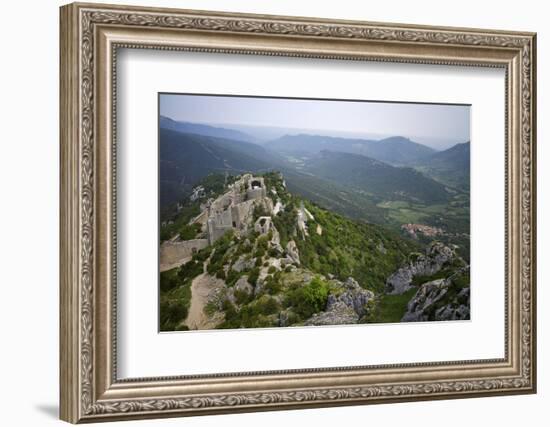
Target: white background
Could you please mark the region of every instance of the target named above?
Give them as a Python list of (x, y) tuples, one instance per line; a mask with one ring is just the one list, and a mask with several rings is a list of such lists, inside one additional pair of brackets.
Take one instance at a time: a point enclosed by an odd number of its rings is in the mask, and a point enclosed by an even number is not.
[[(0, 227), (0, 263), (2, 346), (0, 357), (0, 379), (3, 425), (57, 425), (58, 377), (58, 177), (58, 8), (60, 1), (8, 2), (3, 5), (1, 78), (0, 197), (2, 204)], [(477, 399), (247, 414), (172, 420), (129, 422), (123, 425), (177, 425), (202, 426), (227, 425), (252, 426), (301, 425), (330, 426), (343, 423), (398, 425), (405, 423), (412, 426), (474, 426), (489, 423), (501, 426), (547, 424), (550, 380), (547, 367), (550, 350), (550, 339), (545, 335), (550, 319), (549, 310), (545, 307), (550, 295), (545, 286), (549, 279), (550, 269), (544, 262), (550, 251), (547, 235), (550, 197), (546, 190), (550, 177), (550, 172), (541, 165), (550, 163), (550, 152), (544, 142), (550, 137), (547, 125), (539, 119), (539, 224), (538, 229), (539, 255), (539, 389), (538, 395), (500, 397)], [(366, 20), (511, 29), (538, 31), (539, 117), (549, 117), (548, 85), (545, 76), (550, 75), (549, 43), (550, 31), (547, 25), (543, 2), (467, 1), (449, 3), (421, 1), (360, 2), (349, 0), (334, 2), (283, 0), (264, 2), (238, 0), (140, 1), (134, 0), (136, 4)]]
[[(237, 372), (442, 361), (503, 358), (504, 351), (504, 256), (485, 257), (491, 250), (504, 255), (504, 87), (503, 69), (357, 62), (274, 57), (236, 56), (143, 50), (123, 50), (118, 57), (117, 127), (118, 137), (118, 229), (117, 239), (119, 258), (117, 262), (119, 330), (119, 378), (165, 376), (223, 372)], [(158, 266), (157, 201), (158, 152), (157, 103), (158, 92), (213, 93), (378, 100), (440, 102), (471, 104), (472, 180), (471, 214), (472, 218), (472, 320), (465, 322), (412, 323), (404, 325), (369, 325), (314, 328), (280, 328), (256, 330), (157, 333), (157, 312), (153, 309), (157, 294)], [(221, 357), (217, 357), (219, 349), (235, 348)], [(487, 159), (494, 165), (490, 174), (486, 172)]]

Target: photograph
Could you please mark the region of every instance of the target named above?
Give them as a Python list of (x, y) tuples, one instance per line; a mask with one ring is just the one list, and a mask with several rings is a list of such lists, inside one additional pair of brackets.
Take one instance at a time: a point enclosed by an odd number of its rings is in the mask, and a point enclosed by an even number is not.
[(293, 327), (470, 320), (470, 105), (370, 100), (292, 98), (205, 94), (158, 93), (159, 207), (159, 326), (160, 332), (223, 329)]

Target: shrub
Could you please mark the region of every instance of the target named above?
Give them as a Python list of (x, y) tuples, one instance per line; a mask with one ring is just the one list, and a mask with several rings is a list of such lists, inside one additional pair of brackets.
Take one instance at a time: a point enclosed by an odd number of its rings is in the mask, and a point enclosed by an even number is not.
[(422, 256), (422, 254), (418, 252), (411, 252), (408, 257), (408, 260), (413, 263), (417, 262), (419, 258), (423, 257)]
[(268, 237), (266, 236), (261, 236), (256, 240), (256, 244), (258, 249), (263, 249), (265, 252), (268, 248)]
[(457, 274), (452, 278), (453, 285), (461, 289), (470, 286), (470, 277), (469, 272), (465, 273)]
[[(177, 275), (179, 276), (180, 282), (193, 279), (199, 275), (203, 273), (203, 262), (192, 259), (192, 260), (185, 264), (180, 267)], [(162, 277), (162, 272), (161, 275)]]
[(181, 226), (179, 230), (179, 235), (182, 240), (189, 240), (194, 239), (201, 230), (201, 228), (202, 228), (200, 224), (192, 224), (190, 225), (186, 224), (182, 226)]
[(263, 297), (256, 302), (256, 308), (258, 312), (264, 315), (269, 315), (277, 313), (281, 308), (277, 300), (271, 297)]
[(191, 284), (194, 277), (202, 272), (202, 263), (197, 263), (191, 261), (178, 269), (174, 269), (160, 273), (160, 327), (162, 331), (166, 331), (181, 330), (179, 325), (187, 316), (191, 298)]
[(241, 325), (241, 321), (239, 317), (239, 313), (236, 309), (233, 303), (228, 300), (224, 300), (222, 306), (222, 310), (225, 315), (225, 320), (220, 326), (220, 328), (239, 328)]
[(260, 247), (255, 251), (254, 256), (255, 257), (261, 261), (266, 252), (266, 250)]
[(217, 273), (223, 266), (226, 254), (232, 243), (234, 235), (233, 231), (228, 231), (224, 236), (217, 240), (213, 246), (213, 254), (211, 255), (210, 262), (207, 269), (209, 274), (213, 275)]
[(276, 267), (274, 266), (270, 266), (268, 270), (268, 273), (271, 274), (275, 273), (276, 271)]
[(255, 286), (258, 279), (259, 278), (260, 270), (258, 267), (256, 267), (252, 269), (248, 277), (248, 281), (251, 285)]
[(279, 256), (279, 251), (274, 248), (270, 248), (268, 251), (268, 255), (271, 257), (275, 258)]
[(325, 307), (327, 302), (329, 291), (329, 284), (318, 277), (315, 277), (308, 285), (294, 289), (287, 294), (287, 304), (293, 307), (293, 309), (301, 318), (305, 319), (310, 317), (315, 313), (322, 311)]
[(241, 276), (242, 273), (240, 273), (230, 268), (226, 276), (226, 285), (230, 287), (234, 286), (234, 285)]
[(271, 276), (267, 276), (265, 280), (264, 288), (262, 289), (269, 294), (274, 295), (278, 293), (282, 290), (282, 286), (280, 282), (277, 277)]
[(200, 250), (200, 251), (193, 255), (192, 259), (196, 261), (204, 262), (208, 259), (212, 252), (213, 248), (209, 246), (209, 247)]
[(167, 271), (160, 273), (160, 288), (161, 292), (166, 292), (176, 287), (181, 284), (177, 276), (176, 269)]
[(240, 290), (235, 290), (234, 293), (235, 299), (237, 303), (237, 304), (241, 305), (246, 304), (251, 301), (252, 297), (251, 296), (248, 292)]
[(186, 306), (177, 301), (165, 301), (160, 302), (160, 315), (161, 331), (172, 331), (177, 329), (178, 324), (186, 318), (188, 313)]

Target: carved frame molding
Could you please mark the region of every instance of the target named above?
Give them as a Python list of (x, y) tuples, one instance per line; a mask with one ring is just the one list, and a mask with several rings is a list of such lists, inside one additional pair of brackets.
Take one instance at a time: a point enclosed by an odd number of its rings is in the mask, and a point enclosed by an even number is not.
[[(200, 414), (474, 396), (508, 393), (532, 393), (536, 390), (535, 291), (535, 34), (523, 33), (327, 20), (84, 4), (72, 4), (61, 8), (61, 300), (61, 419), (74, 422)], [(116, 126), (116, 49), (122, 47), (342, 59), (505, 67), (507, 72), (507, 212), (507, 302), (506, 357), (502, 360), (458, 362), (392, 366), (342, 368), (186, 378), (139, 379), (129, 382), (116, 379), (116, 287), (104, 284), (103, 277), (116, 277), (116, 261), (111, 250), (116, 247), (116, 233), (112, 233), (116, 211), (113, 207), (116, 194), (113, 177), (117, 157), (113, 149)], [(295, 387), (282, 386), (289, 378), (299, 385)], [(211, 388), (196, 392), (197, 383)], [(273, 376), (273, 381), (266, 386), (262, 381)], [(192, 37), (181, 43), (177, 37)]]

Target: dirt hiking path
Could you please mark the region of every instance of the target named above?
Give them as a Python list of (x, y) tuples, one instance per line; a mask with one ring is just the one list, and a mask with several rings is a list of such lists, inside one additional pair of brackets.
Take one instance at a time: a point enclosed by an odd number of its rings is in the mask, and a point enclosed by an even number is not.
[(214, 329), (220, 320), (218, 316), (209, 317), (204, 310), (209, 300), (210, 296), (214, 294), (216, 290), (223, 286), (223, 281), (211, 276), (207, 273), (202, 273), (193, 280), (191, 286), (191, 301), (189, 311), (185, 323), (190, 330)]

